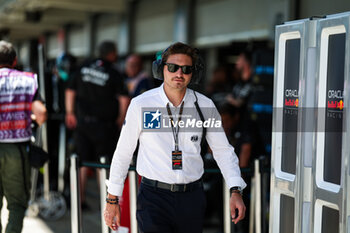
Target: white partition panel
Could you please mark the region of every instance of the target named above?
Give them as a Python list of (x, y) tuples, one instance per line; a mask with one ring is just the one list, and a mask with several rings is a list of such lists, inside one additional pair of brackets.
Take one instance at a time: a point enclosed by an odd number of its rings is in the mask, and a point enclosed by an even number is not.
[[(298, 114), (299, 84), (301, 57), (300, 49), (301, 41), (304, 35), (304, 22), (301, 21), (284, 25), (277, 27), (276, 32), (275, 71), (274, 104), (272, 143), (272, 149), (271, 192), (271, 205), (270, 232), (274, 233), (280, 232), (293, 233), (295, 227), (294, 220), (295, 220), (296, 176), (296, 130)], [(284, 145), (287, 138), (292, 139), (287, 147), (294, 153), (293, 158), (284, 157), (286, 151)], [(289, 125), (294, 128), (287, 132), (287, 118), (292, 116), (293, 126)], [(294, 115), (284, 114), (284, 109)], [(289, 70), (293, 72), (293, 79), (289, 74)], [(285, 163), (289, 158), (291, 163)]]
[(331, 233), (345, 232), (346, 211), (346, 195), (348, 192), (346, 185), (346, 170), (349, 166), (344, 162), (349, 155), (346, 148), (349, 144), (346, 127), (348, 121), (345, 112), (344, 107), (347, 101), (345, 94), (346, 90), (344, 87), (348, 79), (349, 59), (349, 13), (328, 16), (318, 22), (317, 31), (317, 91), (317, 130), (315, 144), (315, 150), (313, 166), (314, 181), (314, 194), (313, 198), (314, 218), (313, 233)]
[(320, 18), (290, 22), (276, 28), (275, 77), (272, 150), (270, 228), (270, 233), (309, 233), (350, 233), (350, 165), (350, 126), (348, 117), (350, 109), (349, 93), (350, 87), (349, 81), (350, 75), (350, 40), (349, 36), (350, 12)]
[(301, 20), (297, 21), (288, 22), (283, 25), (277, 26), (276, 31), (274, 106), (273, 121), (271, 171), (270, 233), (274, 233), (281, 232), (286, 233), (309, 232), (310, 227), (309, 222), (311, 214), (311, 196), (303, 193), (312, 191), (311, 167), (312, 161), (310, 153), (314, 129), (310, 121), (314, 120), (314, 110), (313, 112), (315, 87), (314, 83), (315, 77), (315, 60), (316, 54), (315, 50), (316, 42), (316, 20)]

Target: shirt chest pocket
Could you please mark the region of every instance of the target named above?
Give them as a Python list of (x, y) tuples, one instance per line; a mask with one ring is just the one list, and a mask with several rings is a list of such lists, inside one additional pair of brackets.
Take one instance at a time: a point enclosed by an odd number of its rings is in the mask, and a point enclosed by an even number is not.
[(184, 132), (181, 138), (180, 145), (179, 144), (180, 149), (187, 153), (192, 153), (196, 154), (200, 152), (200, 147), (202, 136), (202, 132)]

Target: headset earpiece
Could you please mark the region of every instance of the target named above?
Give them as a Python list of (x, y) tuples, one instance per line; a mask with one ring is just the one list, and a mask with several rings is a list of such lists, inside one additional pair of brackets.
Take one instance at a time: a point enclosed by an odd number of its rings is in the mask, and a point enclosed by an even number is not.
[(164, 67), (162, 60), (163, 59), (158, 59), (154, 61), (153, 60), (152, 66), (152, 70), (153, 76), (155, 79), (162, 80), (164, 79), (163, 74), (163, 65)]
[(196, 61), (194, 65), (194, 70), (192, 76), (191, 83), (195, 84), (199, 84), (199, 83), (202, 78), (204, 74), (204, 61), (202, 57), (200, 56), (199, 51), (196, 47), (195, 49), (195, 52), (197, 57)]

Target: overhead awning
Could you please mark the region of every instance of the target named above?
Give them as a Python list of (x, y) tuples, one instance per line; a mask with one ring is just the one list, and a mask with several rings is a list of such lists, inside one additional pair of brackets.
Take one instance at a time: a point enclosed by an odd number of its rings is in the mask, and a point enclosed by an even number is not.
[(64, 25), (69, 24), (79, 24), (87, 20), (90, 15), (98, 13), (121, 13), (125, 11), (125, 0), (73, 0), (0, 0), (0, 36), (6, 35), (11, 40), (18, 40), (36, 38), (46, 32), (56, 31)]

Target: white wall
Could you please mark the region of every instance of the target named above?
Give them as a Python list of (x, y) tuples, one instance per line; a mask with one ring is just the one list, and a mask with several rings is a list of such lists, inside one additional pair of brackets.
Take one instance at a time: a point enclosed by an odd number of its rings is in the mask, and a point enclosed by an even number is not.
[(29, 62), (30, 54), (30, 43), (31, 42), (27, 41), (23, 43), (22, 43), (18, 46), (17, 53), (18, 59), (20, 64), (23, 65), (24, 70), (31, 71), (28, 69), (30, 66), (30, 60)]
[(300, 18), (309, 18), (309, 17), (318, 15), (318, 16), (322, 15), (326, 15), (339, 13), (347, 11), (350, 11), (350, 1), (348, 0), (303, 0), (301, 1), (300, 14)]
[(173, 40), (174, 25), (175, 15), (175, 0), (142, 0), (136, 5), (135, 14), (135, 35), (134, 33), (135, 48), (134, 50), (139, 53), (153, 52), (158, 50), (162, 50), (167, 47)]
[(281, 18), (282, 22), (286, 20), (288, 16), (288, 0), (247, 0), (243, 1), (231, 0), (197, 0), (197, 3), (195, 11), (195, 45), (200, 46), (226, 44), (236, 40), (264, 39), (273, 38), (274, 25), (277, 23), (277, 18)]
[(70, 28), (67, 34), (68, 46), (68, 50), (73, 56), (80, 57), (87, 57), (89, 53), (89, 46), (88, 42), (89, 38), (88, 29), (87, 31), (88, 23), (84, 25), (74, 26)]
[(58, 38), (57, 33), (53, 33), (55, 34), (51, 34), (46, 38), (47, 42), (47, 49), (46, 53), (48, 58), (51, 59), (55, 59), (61, 52), (61, 50), (58, 43)]
[(105, 15), (101, 15), (97, 20), (96, 25), (96, 37), (95, 50), (95, 54), (97, 54), (96, 52), (99, 44), (104, 41), (106, 40), (113, 41), (119, 46), (118, 39), (121, 21), (121, 17), (116, 14), (109, 14)]

